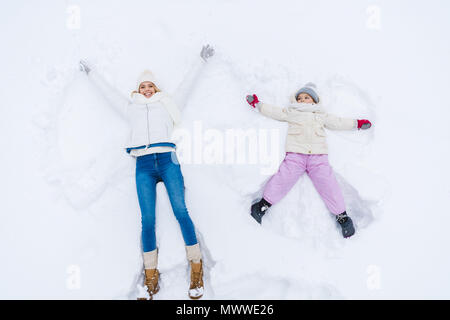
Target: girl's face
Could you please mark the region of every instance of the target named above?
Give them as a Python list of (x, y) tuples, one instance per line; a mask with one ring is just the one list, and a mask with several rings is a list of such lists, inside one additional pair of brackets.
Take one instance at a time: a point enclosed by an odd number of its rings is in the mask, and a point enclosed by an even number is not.
[(149, 98), (154, 94), (157, 92), (153, 83), (149, 81), (144, 81), (146, 82), (142, 82), (139, 87), (139, 93), (143, 95), (147, 98)]
[(309, 94), (305, 93), (301, 93), (298, 95), (297, 102), (300, 103), (306, 103), (315, 104), (314, 100), (312, 98)]

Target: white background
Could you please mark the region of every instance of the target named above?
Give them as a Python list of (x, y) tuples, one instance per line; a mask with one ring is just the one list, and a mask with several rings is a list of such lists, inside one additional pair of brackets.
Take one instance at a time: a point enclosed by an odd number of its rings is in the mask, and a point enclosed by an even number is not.
[[(77, 64), (84, 57), (126, 96), (134, 89), (137, 75), (146, 67), (155, 73), (163, 90), (174, 92), (204, 43), (211, 43), (217, 51), (205, 69), (189, 99), (182, 125), (189, 130), (197, 120), (206, 128), (280, 129), (279, 162), (282, 158), (285, 126), (253, 112), (244, 101), (245, 94), (257, 93), (261, 100), (284, 106), (292, 92), (308, 81), (316, 81), (328, 111), (344, 116), (370, 119), (374, 126), (366, 132), (329, 133), (330, 161), (343, 183), (348, 210), (358, 226), (356, 236), (344, 240), (306, 175), (302, 177), (286, 198), (269, 211), (261, 228), (250, 219), (247, 211), (267, 177), (260, 173), (260, 165), (183, 165), (188, 208), (197, 228), (205, 259), (206, 299), (335, 299), (450, 299), (449, 218), (450, 178), (449, 126), (450, 44), (448, 40), (450, 4), (446, 1), (139, 1), (17, 1), (1, 4), (0, 144), (1, 148), (0, 299), (134, 299), (141, 293), (137, 278), (142, 266), (140, 251), (140, 213), (134, 185), (134, 160), (120, 148), (126, 129)], [(161, 291), (154, 299), (187, 299), (188, 269), (181, 235), (162, 185), (158, 185), (157, 234), (160, 253)]]

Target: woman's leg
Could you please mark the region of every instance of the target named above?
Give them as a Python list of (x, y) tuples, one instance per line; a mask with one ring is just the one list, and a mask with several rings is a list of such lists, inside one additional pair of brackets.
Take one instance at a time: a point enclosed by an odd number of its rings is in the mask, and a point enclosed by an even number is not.
[(270, 178), (264, 189), (263, 198), (272, 205), (280, 201), (291, 189), (297, 181), (301, 175), (305, 172), (306, 166), (306, 159), (307, 155), (296, 153), (287, 152), (285, 158), (281, 164), (277, 173)]
[(149, 170), (145, 170), (137, 166), (136, 171), (136, 184), (139, 203), (141, 211), (142, 233), (142, 239), (144, 256), (146, 252), (152, 252), (156, 250), (155, 220), (156, 185), (158, 180)]
[(324, 154), (320, 155), (311, 155), (307, 165), (307, 172), (319, 194), (325, 203), (330, 212), (336, 215), (343, 213), (346, 210), (343, 195), (340, 187), (337, 181), (333, 171), (328, 161), (328, 155)]
[(167, 191), (175, 217), (179, 223), (186, 246), (192, 246), (198, 243), (195, 232), (195, 229), (192, 221), (189, 215), (185, 202), (185, 192), (184, 181), (179, 164), (174, 153), (173, 152), (169, 160), (164, 160), (161, 164), (161, 176)]
[(186, 247), (186, 253), (191, 269), (191, 279), (188, 294), (191, 299), (198, 299), (203, 296), (204, 287), (203, 278), (203, 265), (201, 251), (197, 240), (193, 223), (188, 213), (185, 202), (185, 189), (183, 176), (175, 152), (160, 154), (160, 162), (158, 162), (162, 179), (166, 187), (174, 214), (179, 223)]

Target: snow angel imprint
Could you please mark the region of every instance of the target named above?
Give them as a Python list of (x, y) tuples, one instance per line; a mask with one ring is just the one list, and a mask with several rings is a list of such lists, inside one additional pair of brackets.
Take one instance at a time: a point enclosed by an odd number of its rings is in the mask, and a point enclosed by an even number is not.
[(146, 70), (138, 78), (135, 91), (131, 93), (131, 100), (122, 96), (109, 84), (84, 60), (80, 60), (80, 67), (104, 95), (119, 114), (123, 116), (131, 127), (129, 139), (126, 145), (126, 152), (136, 158), (136, 169), (135, 173), (137, 192), (141, 213), (143, 254), (145, 277), (145, 282), (150, 298), (159, 291), (159, 272), (157, 268), (158, 254), (155, 232), (155, 216), (156, 184), (161, 181), (165, 184), (173, 211), (180, 226), (186, 248), (186, 253), (191, 269), (191, 279), (188, 293), (190, 298), (195, 299), (202, 297), (204, 288), (203, 279), (202, 254), (197, 239), (194, 226), (189, 214), (185, 203), (184, 180), (175, 151), (176, 145), (170, 140), (174, 126), (181, 121), (181, 110), (185, 106), (187, 97), (196, 78), (207, 61), (214, 53), (214, 49), (208, 45), (202, 48), (200, 57), (184, 80), (173, 98), (158, 88), (156, 80), (152, 72)]
[(326, 140), (326, 134), (324, 128), (335, 130), (367, 129), (371, 127), (371, 121), (342, 118), (324, 112), (317, 91), (316, 86), (312, 83), (308, 83), (292, 96), (290, 105), (284, 109), (261, 102), (255, 94), (246, 96), (247, 101), (253, 108), (257, 108), (262, 114), (270, 118), (289, 123), (285, 147), (286, 155), (276, 174), (272, 176), (264, 187), (263, 198), (251, 206), (251, 215), (259, 224), (268, 209), (282, 199), (294, 185), (301, 175), (306, 172), (311, 179), (316, 189), (330, 212), (336, 216), (336, 220), (342, 228), (343, 237), (348, 238), (356, 232), (352, 220), (347, 214), (342, 192), (328, 161), (328, 152)]

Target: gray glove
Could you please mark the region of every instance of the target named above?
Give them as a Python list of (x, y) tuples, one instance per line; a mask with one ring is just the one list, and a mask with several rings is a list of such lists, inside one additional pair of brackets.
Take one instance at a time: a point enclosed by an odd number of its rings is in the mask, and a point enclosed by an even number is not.
[(88, 62), (84, 60), (80, 60), (79, 64), (80, 70), (80, 71), (84, 71), (88, 75), (92, 68), (91, 67)]
[(200, 53), (201, 58), (206, 62), (207, 62), (207, 59), (213, 56), (215, 52), (213, 48), (213, 47), (208, 44), (208, 45), (203, 46), (203, 47)]

